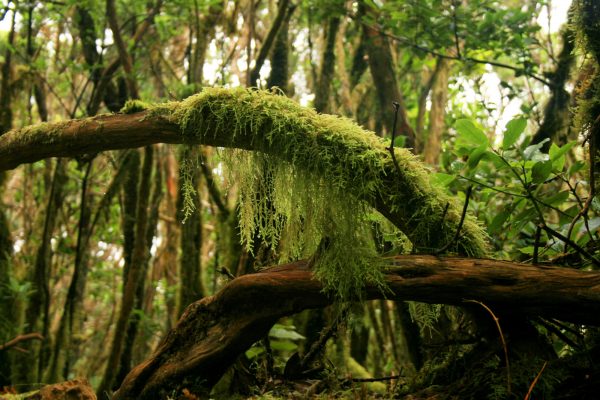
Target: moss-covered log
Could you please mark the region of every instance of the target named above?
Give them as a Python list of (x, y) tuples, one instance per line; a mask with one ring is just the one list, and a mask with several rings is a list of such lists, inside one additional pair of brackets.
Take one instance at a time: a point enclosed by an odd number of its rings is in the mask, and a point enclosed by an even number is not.
[[(428, 171), (407, 149), (395, 149), (399, 167), (396, 169), (384, 141), (347, 119), (318, 113), (282, 96), (254, 90), (212, 88), (204, 91), (183, 101), (150, 106), (131, 102), (125, 113), (50, 124), (43, 124), (11, 131), (0, 138), (0, 170), (14, 168), (22, 163), (58, 156), (74, 156), (106, 150), (137, 147), (159, 142), (198, 144), (245, 149), (264, 152), (291, 162), (298, 168), (314, 173), (346, 193), (367, 201), (403, 231), (420, 250), (442, 248), (454, 237), (461, 213), (461, 205), (429, 182)], [(485, 235), (474, 219), (468, 216), (462, 229), (460, 241), (448, 249), (463, 255), (480, 256), (485, 255)], [(444, 215), (444, 210), (447, 204), (451, 205)]]
[[(323, 287), (313, 276), (307, 262), (301, 261), (237, 278), (214, 296), (208, 297), (190, 305), (178, 323), (151, 357), (131, 371), (113, 399), (142, 399), (160, 398), (186, 388), (194, 393), (204, 394), (221, 376), (238, 355), (266, 334), (276, 319), (310, 308), (323, 307), (332, 301), (323, 294)], [(430, 256), (399, 256), (391, 260), (386, 277), (391, 292), (385, 295), (389, 299), (460, 305), (466, 300), (481, 301), (496, 312), (509, 312), (552, 317), (592, 325), (600, 325), (600, 273), (546, 266), (538, 266), (483, 259), (441, 258)], [(368, 286), (366, 298), (381, 298), (383, 294), (377, 286)]]

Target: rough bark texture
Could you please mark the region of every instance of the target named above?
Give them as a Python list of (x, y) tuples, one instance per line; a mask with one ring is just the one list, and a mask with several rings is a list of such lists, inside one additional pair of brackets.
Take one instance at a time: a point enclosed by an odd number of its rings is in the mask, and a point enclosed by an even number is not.
[(414, 148), (415, 144), (415, 133), (408, 120), (404, 98), (400, 90), (396, 77), (389, 40), (379, 32), (373, 28), (366, 25), (363, 25), (369, 67), (373, 81), (377, 90), (377, 94), (381, 112), (381, 118), (384, 124), (387, 134), (392, 135), (394, 115), (393, 102), (399, 103), (398, 118), (398, 129), (397, 134), (406, 136), (405, 147)]
[(249, 86), (257, 86), (257, 83), (260, 76), (260, 71), (275, 42), (279, 31), (285, 25), (287, 13), (288, 15), (289, 0), (280, 0), (278, 7), (278, 12), (256, 58), (255, 66), (250, 73), (250, 82)]
[[(322, 307), (331, 303), (331, 299), (323, 294), (321, 285), (313, 278), (307, 262), (301, 261), (237, 278), (218, 293), (190, 305), (178, 323), (150, 358), (132, 370), (113, 399), (151, 399), (186, 388), (193, 392), (203, 394), (214, 385), (237, 356), (266, 334), (274, 322), (280, 317), (296, 313), (304, 309)], [(600, 325), (600, 273), (574, 270), (550, 266), (539, 266), (483, 259), (441, 258), (430, 256), (400, 256), (393, 258), (387, 272), (387, 282), (391, 291), (384, 296), (389, 299), (463, 305), (466, 299), (481, 301), (495, 311), (510, 310), (514, 312), (555, 318), (593, 325)], [(383, 298), (384, 294), (375, 287), (366, 287), (366, 298)]]

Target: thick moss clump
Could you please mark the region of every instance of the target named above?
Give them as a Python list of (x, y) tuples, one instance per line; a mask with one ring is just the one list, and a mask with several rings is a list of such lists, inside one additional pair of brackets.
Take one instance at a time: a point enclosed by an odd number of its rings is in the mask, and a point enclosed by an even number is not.
[[(396, 170), (384, 141), (345, 118), (317, 113), (313, 110), (302, 107), (290, 99), (263, 91), (240, 89), (207, 88), (202, 92), (185, 100), (174, 110), (171, 119), (179, 124), (183, 135), (195, 137), (203, 142), (215, 142), (215, 138), (224, 138), (217, 141), (229, 146), (260, 151), (289, 162), (299, 170), (305, 170), (322, 177), (345, 196), (352, 195), (375, 206), (405, 233), (417, 248), (440, 248), (452, 239), (460, 219), (461, 205), (451, 198), (442, 190), (432, 185), (428, 178), (429, 171), (407, 149), (395, 149), (400, 171)], [(450, 249), (466, 255), (481, 256), (486, 255), (486, 235), (471, 216), (467, 216), (459, 243)], [(449, 202), (449, 209), (444, 217), (444, 208)]]
[[(274, 245), (282, 241), (287, 245), (283, 259), (302, 257), (317, 251), (316, 273), (327, 288), (336, 290), (342, 295), (354, 292), (362, 286), (365, 280), (378, 281), (382, 276), (369, 257), (375, 255), (369, 230), (373, 220), (373, 206), (385, 216), (410, 239), (415, 250), (427, 253), (444, 246), (454, 238), (463, 207), (439, 188), (431, 184), (428, 177), (429, 171), (407, 149), (396, 149), (395, 154), (400, 169), (395, 168), (385, 141), (346, 118), (316, 113), (285, 97), (262, 91), (242, 89), (207, 88), (178, 104), (171, 103), (154, 112), (163, 115), (170, 114), (169, 119), (179, 125), (186, 141), (217, 144), (227, 147), (253, 150), (252, 155), (233, 153), (229, 158), (233, 168), (240, 172), (237, 177), (240, 182), (242, 199), (240, 210), (242, 236), (251, 247), (253, 232), (258, 229), (261, 237)], [(486, 252), (486, 234), (471, 216), (467, 216), (458, 242), (448, 247), (450, 252), (471, 256), (484, 256)], [(266, 204), (267, 185), (274, 190)]]

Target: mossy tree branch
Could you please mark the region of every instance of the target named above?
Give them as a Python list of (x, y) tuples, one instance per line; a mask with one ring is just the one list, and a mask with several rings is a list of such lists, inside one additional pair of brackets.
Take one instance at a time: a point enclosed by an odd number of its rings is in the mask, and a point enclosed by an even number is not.
[[(133, 114), (117, 114), (51, 124), (43, 124), (11, 131), (0, 137), (0, 170), (14, 168), (20, 164), (58, 156), (73, 156), (101, 151), (137, 147), (155, 143), (185, 143), (237, 148), (263, 152), (290, 162), (297, 167), (322, 177), (344, 193), (365, 200), (403, 231), (419, 250), (426, 251), (444, 246), (454, 235), (461, 216), (461, 205), (429, 182), (428, 171), (407, 149), (394, 149), (400, 168), (395, 168), (385, 142), (372, 133), (361, 128), (349, 120), (331, 115), (321, 115), (282, 96), (277, 96), (263, 91), (213, 88), (204, 91), (183, 101), (150, 106), (133, 103), (127, 108)], [(486, 252), (486, 236), (471, 216), (465, 220), (460, 239), (449, 251), (471, 256), (483, 256)], [(450, 206), (444, 217), (444, 209), (448, 202)]]

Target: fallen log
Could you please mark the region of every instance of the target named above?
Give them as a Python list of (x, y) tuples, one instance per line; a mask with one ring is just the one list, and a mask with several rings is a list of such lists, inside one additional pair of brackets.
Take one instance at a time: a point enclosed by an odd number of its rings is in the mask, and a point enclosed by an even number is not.
[[(306, 261), (300, 261), (236, 278), (215, 295), (193, 303), (188, 307), (175, 328), (170, 332), (151, 357), (133, 369), (124, 380), (113, 399), (146, 399), (159, 398), (186, 388), (194, 393), (207, 393), (239, 355), (267, 333), (273, 324), (280, 318), (306, 309), (324, 307), (333, 301), (322, 292), (322, 285), (314, 279)], [(420, 255), (390, 257), (386, 277), (390, 292), (382, 293), (377, 287), (367, 287), (364, 294), (367, 299), (385, 298), (457, 305), (464, 305), (464, 300), (478, 300), (493, 309), (511, 310), (527, 315), (550, 317), (583, 324), (600, 326), (600, 273), (551, 266), (533, 265), (485, 259), (448, 258)]]

